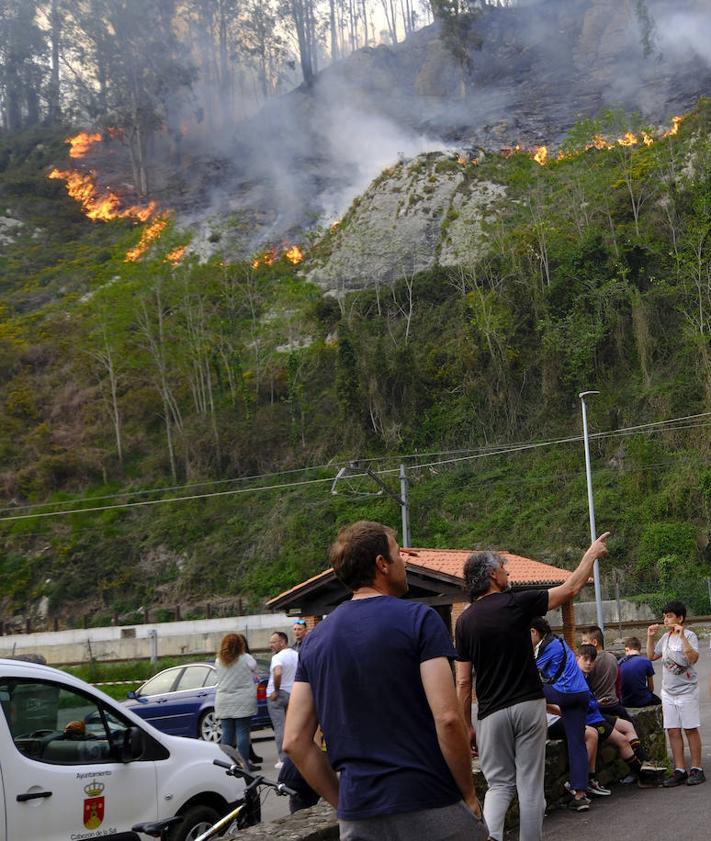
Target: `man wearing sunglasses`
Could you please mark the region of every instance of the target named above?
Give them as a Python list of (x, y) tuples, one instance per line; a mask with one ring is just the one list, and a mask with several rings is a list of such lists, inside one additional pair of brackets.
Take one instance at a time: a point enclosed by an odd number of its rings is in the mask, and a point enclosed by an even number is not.
[(299, 651), (308, 632), (305, 619), (296, 619), (292, 628), (294, 639), (294, 643), (292, 646), (293, 650)]

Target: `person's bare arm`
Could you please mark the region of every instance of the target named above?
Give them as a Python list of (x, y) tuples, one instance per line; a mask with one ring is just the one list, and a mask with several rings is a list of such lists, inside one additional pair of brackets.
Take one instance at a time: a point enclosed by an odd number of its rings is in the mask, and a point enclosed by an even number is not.
[(680, 635), (682, 643), (682, 651), (691, 665), (693, 665), (699, 660), (699, 653), (691, 644), (682, 625), (675, 625), (674, 628), (675, 632)]
[(456, 694), (468, 732), (470, 743), (474, 747), (476, 738), (471, 715), (472, 709), (472, 662), (465, 662), (455, 661), (456, 689)]
[(651, 675), (647, 677), (647, 687), (649, 691), (653, 693), (654, 691), (654, 676)]
[(548, 610), (553, 610), (574, 598), (587, 583), (593, 571), (594, 562), (609, 553), (605, 543), (611, 534), (607, 531), (593, 542), (583, 556), (578, 566), (570, 576), (563, 584), (548, 591)]
[(308, 683), (295, 682), (290, 696), (285, 725), (283, 747), (309, 785), (333, 806), (337, 808), (339, 787), (338, 778), (328, 761), (327, 754), (321, 750), (314, 740), (318, 725), (311, 687)]
[(471, 753), (467, 731), (452, 677), (449, 661), (444, 656), (424, 661), (420, 666), (420, 673), (425, 694), (434, 719), (438, 742), (444, 758), (465, 802), (477, 816), (481, 818), (481, 808), (475, 792), (473, 781)]
[(282, 666), (278, 665), (274, 667), (272, 676), (273, 678), (273, 686), (274, 686), (272, 694), (270, 697), (273, 701), (280, 691), (283, 670)]
[(656, 653), (655, 652), (655, 638), (656, 634), (659, 629), (659, 624), (652, 624), (647, 629), (646, 652), (648, 659), (652, 661), (659, 659), (661, 655)]

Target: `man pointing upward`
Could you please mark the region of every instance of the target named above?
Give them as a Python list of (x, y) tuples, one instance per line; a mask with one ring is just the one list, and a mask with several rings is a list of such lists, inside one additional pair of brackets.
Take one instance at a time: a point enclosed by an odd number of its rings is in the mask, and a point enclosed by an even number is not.
[(544, 781), (546, 726), (545, 701), (530, 639), (531, 620), (573, 599), (589, 580), (595, 560), (607, 554), (606, 542), (610, 533), (605, 533), (591, 544), (576, 569), (562, 585), (551, 589), (510, 592), (509, 573), (501, 556), (491, 551), (473, 553), (466, 561), (464, 569), (465, 584), (472, 603), (459, 618), (456, 628), (457, 662), (457, 690), (465, 720), (471, 731), (472, 666), (475, 670), (478, 705), (477, 743), (482, 770), (489, 786), (484, 803), (484, 816), (493, 839), (502, 841), (505, 816), (514, 794), (518, 792), (520, 811), (520, 841), (540, 841), (545, 804)]

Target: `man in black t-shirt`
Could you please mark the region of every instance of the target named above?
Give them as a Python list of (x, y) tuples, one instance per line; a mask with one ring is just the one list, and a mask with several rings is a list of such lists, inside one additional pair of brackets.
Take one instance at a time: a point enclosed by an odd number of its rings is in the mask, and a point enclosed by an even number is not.
[(474, 553), (466, 561), (464, 571), (465, 583), (472, 603), (459, 618), (456, 626), (457, 670), (457, 693), (471, 734), (472, 666), (475, 670), (478, 707), (477, 743), (483, 772), (489, 786), (484, 803), (484, 814), (492, 839), (502, 841), (505, 815), (516, 791), (520, 809), (519, 841), (540, 841), (545, 804), (544, 782), (546, 728), (545, 701), (533, 654), (530, 635), (531, 620), (571, 600), (589, 580), (596, 559), (607, 554), (606, 541), (610, 533), (605, 533), (591, 544), (575, 570), (564, 584), (551, 589), (510, 592), (509, 574), (501, 555), (488, 551)]

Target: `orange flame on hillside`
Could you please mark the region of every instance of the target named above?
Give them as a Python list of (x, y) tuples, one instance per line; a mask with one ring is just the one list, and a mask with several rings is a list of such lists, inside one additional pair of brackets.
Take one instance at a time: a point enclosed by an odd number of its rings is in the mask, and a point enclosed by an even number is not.
[(93, 133), (82, 132), (72, 137), (67, 138), (65, 142), (70, 145), (69, 156), (75, 159), (84, 157), (88, 152), (93, 144), (103, 140), (101, 133)]
[(674, 116), (672, 119), (672, 127), (665, 133), (664, 133), (663, 137), (667, 137), (674, 136), (678, 134), (679, 128), (684, 118), (683, 116)]
[(278, 260), (284, 258), (294, 265), (297, 265), (303, 261), (305, 255), (301, 248), (297, 245), (293, 245), (283, 244), (280, 250), (274, 247), (261, 254), (254, 257), (251, 262), (251, 267), (255, 270), (262, 266), (270, 267)]
[(546, 146), (538, 146), (534, 151), (532, 156), (534, 161), (543, 167), (547, 163), (548, 155), (548, 150)]
[(125, 262), (136, 262), (146, 252), (149, 247), (162, 233), (168, 224), (168, 219), (164, 214), (156, 219), (143, 230), (138, 244), (133, 248), (128, 251), (125, 257)]
[[(631, 131), (627, 132), (613, 141), (608, 140), (602, 134), (595, 135), (582, 151), (576, 152), (569, 152), (559, 151), (554, 159), (560, 161), (571, 158), (590, 150), (610, 150), (616, 147), (631, 148), (642, 144), (647, 147), (652, 146), (657, 140), (676, 135), (683, 120), (684, 116), (674, 116), (672, 122), (672, 128), (655, 138), (643, 129), (638, 135)], [(537, 147), (532, 150), (523, 150), (519, 145), (512, 147), (504, 147), (500, 153), (506, 157), (521, 151), (527, 151), (531, 158), (541, 165), (548, 163), (550, 159), (547, 147), (543, 146)]]
[(302, 262), (304, 258), (304, 254), (302, 250), (297, 245), (293, 245), (286, 251), (284, 255), (293, 265), (297, 265)]
[(258, 256), (253, 259), (251, 265), (255, 270), (261, 266), (265, 266), (269, 267), (273, 265), (277, 258), (277, 253), (273, 250), (269, 250)]
[(143, 223), (152, 217), (157, 209), (157, 202), (151, 201), (145, 206), (134, 205), (127, 208), (121, 208), (121, 200), (118, 195), (109, 188), (100, 191), (95, 182), (96, 178), (96, 172), (92, 170), (87, 173), (82, 173), (76, 170), (61, 170), (54, 168), (49, 174), (49, 179), (59, 179), (64, 180), (66, 189), (71, 198), (80, 203), (85, 214), (91, 221), (102, 221), (106, 222), (119, 218), (133, 218)]
[(175, 266), (177, 266), (181, 262), (187, 248), (188, 246), (184, 245), (178, 247), (174, 249), (165, 256), (165, 261), (170, 263)]

